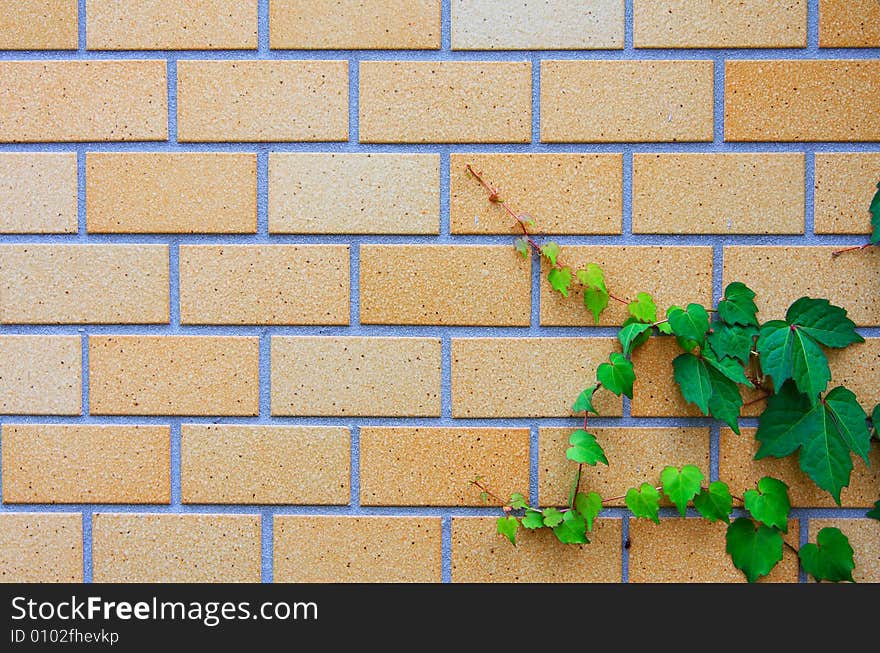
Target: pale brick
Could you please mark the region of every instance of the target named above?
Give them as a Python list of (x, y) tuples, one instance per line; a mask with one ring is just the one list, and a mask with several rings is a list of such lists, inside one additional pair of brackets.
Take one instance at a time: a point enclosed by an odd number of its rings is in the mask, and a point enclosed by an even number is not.
[(42, 49), (75, 50), (78, 46), (78, 0), (0, 0), (0, 50), (31, 50)]
[(77, 205), (77, 172), (76, 155), (72, 153), (1, 153), (0, 158), (0, 233), (76, 233), (78, 228)]
[(326, 416), (356, 415), (361, 416), (440, 416), (440, 382), (441, 344), (439, 339), (423, 338), (335, 337), (275, 337), (271, 341), (271, 411), (273, 415)]
[(869, 206), (880, 182), (880, 153), (816, 153), (815, 158), (815, 169), (814, 226), (817, 234), (847, 233), (863, 234), (871, 232), (871, 216), (869, 212)]
[(0, 583), (79, 583), (83, 581), (82, 516), (78, 513), (2, 513), (0, 517)]
[(167, 323), (169, 319), (169, 253), (167, 245), (76, 244), (72, 245), (23, 244), (0, 246), (0, 323)]
[(177, 63), (178, 83), (178, 135), (181, 142), (204, 141), (216, 142), (233, 141), (344, 141), (348, 139), (348, 61), (264, 61), (248, 60), (228, 61), (182, 60)]
[(307, 504), (344, 505), (349, 504), (350, 452), (349, 429), (336, 427), (308, 427), (184, 424), (181, 435), (181, 494), (183, 503)]
[[(527, 143), (531, 137), (531, 66), (530, 62), (416, 61), (364, 61), (360, 63), (359, 124), (360, 141), (372, 143), (463, 143), (472, 142), (487, 143), (500, 142)], [(503, 86), (504, 92), (499, 95), (498, 86)]]
[(163, 336), (91, 336), (89, 340), (90, 406), (93, 415), (258, 415), (259, 394), (258, 371), (259, 348), (257, 337)]
[(81, 355), (81, 338), (77, 336), (49, 336), (10, 335), (0, 337), (0, 414), (80, 415), (82, 406)]
[(880, 4), (875, 0), (820, 0), (819, 9), (819, 47), (880, 47)]
[(370, 583), (378, 582), (391, 583), (413, 582), (436, 583), (441, 581), (441, 519), (434, 517), (336, 517), (326, 516), (306, 517), (281, 515), (274, 518), (274, 581), (285, 583), (342, 583), (347, 582)]
[[(854, 580), (858, 583), (880, 583), (880, 522), (872, 519), (853, 519), (841, 518), (829, 519), (809, 519), (809, 540), (815, 544), (819, 532), (822, 528), (837, 527), (847, 538), (854, 551), (855, 568), (852, 573)], [(815, 580), (809, 576), (810, 581)]]
[(652, 337), (649, 341), (635, 350), (632, 356), (636, 377), (631, 405), (631, 414), (636, 417), (657, 416), (698, 416), (703, 415), (695, 405), (687, 403), (682, 397), (678, 386), (674, 381), (672, 360), (683, 352), (673, 337)]
[(62, 425), (58, 424), (26, 425), (4, 424), (2, 431), (3, 444), (2, 457), (3, 501), (7, 503), (100, 503), (157, 504), (170, 502), (170, 429), (166, 426), (95, 425)]
[[(471, 506), (483, 505), (480, 489), (471, 482), (477, 477), (496, 494), (506, 499), (514, 492), (528, 494), (529, 478), (529, 429), (481, 428), (419, 428), (361, 427), (360, 434), (360, 498), (362, 505)], [(488, 503), (497, 504), (492, 498)]]

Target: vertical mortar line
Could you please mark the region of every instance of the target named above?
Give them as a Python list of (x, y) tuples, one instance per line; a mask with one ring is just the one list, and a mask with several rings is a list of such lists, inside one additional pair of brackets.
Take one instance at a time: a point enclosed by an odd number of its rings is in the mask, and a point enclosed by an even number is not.
[(273, 583), (274, 559), (274, 514), (270, 508), (264, 508), (260, 509), (261, 519), (261, 583)]
[(271, 337), (269, 329), (263, 329), (259, 336), (258, 382), (259, 384), (259, 416), (258, 421), (263, 423), (269, 422), (271, 417)]
[(168, 120), (168, 142), (176, 145), (178, 136), (177, 131), (177, 61), (175, 55), (171, 55), (166, 62), (167, 76), (167, 98)]
[(633, 163), (634, 155), (632, 145), (625, 145), (622, 154), (622, 186), (621, 190), (622, 204), (622, 213), (621, 234), (624, 244), (632, 237), (633, 233), (632, 227), (633, 223)]
[(531, 142), (533, 146), (541, 143), (540, 124), (540, 78), (541, 60), (538, 54), (531, 55), (531, 79), (532, 83), (531, 114)]
[[(809, 516), (802, 513), (799, 519), (799, 549), (805, 545), (809, 540)], [(798, 564), (798, 577), (799, 583), (805, 583), (809, 581), (806, 573), (800, 564)]]
[(77, 183), (77, 232), (79, 240), (87, 240), (87, 235), (86, 187), (86, 152), (84, 146), (76, 146)]
[(712, 148), (716, 149), (724, 146), (724, 111), (726, 62), (723, 55), (716, 55), (713, 59), (713, 117), (714, 121), (713, 134), (713, 144)]
[(354, 423), (350, 428), (350, 506), (354, 514), (359, 513), (361, 505), (360, 498), (360, 426)]
[(179, 420), (175, 420), (170, 427), (170, 461), (171, 469), (170, 480), (171, 484), (170, 493), (170, 505), (175, 508), (180, 508), (182, 504), (181, 477), (182, 472), (181, 470), (182, 428)]
[(443, 515), (441, 521), (441, 583), (452, 583), (452, 519), (450, 515)]
[(87, 47), (87, 17), (86, 4), (87, 0), (79, 0), (78, 5), (78, 53), (85, 54)]
[(259, 55), (265, 55), (269, 53), (270, 46), (269, 35), (269, 0), (258, 0), (257, 34), (258, 48)]
[(82, 515), (82, 542), (83, 564), (83, 583), (91, 583), (93, 578), (93, 549), (92, 526), (93, 512), (91, 508), (84, 508)]
[(805, 175), (804, 174), (805, 182), (804, 229), (805, 239), (809, 240), (815, 233), (815, 150), (810, 147), (804, 153)]
[(444, 329), (441, 340), (441, 420), (452, 419), (451, 371), (451, 335)]
[(356, 149), (360, 139), (359, 134), (359, 60), (351, 58), (348, 61), (349, 89), (349, 133), (348, 135), (349, 147)]
[(443, 52), (447, 53), (451, 51), (451, 0), (442, 0), (441, 5), (441, 41), (440, 45)]
[(817, 54), (819, 46), (819, 0), (808, 0), (807, 5), (807, 54)]
[(82, 333), (81, 338), (81, 414), (84, 418), (88, 417), (90, 412), (89, 381), (89, 337), (87, 333)]
[(180, 282), (179, 278), (180, 274), (179, 265), (179, 237), (174, 237), (168, 242), (169, 258), (169, 282), (170, 286), (169, 303), (169, 325), (172, 332), (176, 332), (181, 324), (180, 313)]
[(357, 328), (360, 324), (360, 270), (359, 266), (360, 252), (360, 244), (356, 242), (351, 242), (349, 246), (350, 248), (350, 258), (349, 262), (350, 274), (350, 327)]
[(621, 518), (622, 525), (621, 546), (621, 578), (623, 583), (629, 583), (629, 577), (630, 547), (626, 546), (629, 541), (629, 531), (630, 521), (628, 517), (625, 516)]
[(709, 481), (717, 481), (720, 477), (720, 436), (721, 426), (717, 420), (713, 420), (710, 429), (710, 458)]
[(439, 227), (439, 235), (438, 242), (451, 242), (451, 211), (450, 207), (451, 201), (450, 195), (451, 191), (451, 159), (450, 148), (444, 147), (440, 155), (439, 184), (440, 182)]
[(634, 29), (633, 6), (633, 0), (625, 0), (624, 5), (624, 51), (630, 54), (632, 54), (634, 47)]
[(257, 194), (256, 193), (257, 205), (257, 234), (258, 238), (267, 238), (269, 234), (268, 201), (269, 201), (269, 151), (267, 145), (260, 145), (257, 153), (256, 172)]

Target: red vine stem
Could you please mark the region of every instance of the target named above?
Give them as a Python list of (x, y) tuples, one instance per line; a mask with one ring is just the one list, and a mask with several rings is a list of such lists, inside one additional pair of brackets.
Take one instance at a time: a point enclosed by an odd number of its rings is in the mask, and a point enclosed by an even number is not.
[(862, 245), (854, 246), (845, 248), (832, 252), (832, 258), (836, 258), (842, 254), (850, 252), (859, 251), (869, 247), (873, 244), (869, 242)]

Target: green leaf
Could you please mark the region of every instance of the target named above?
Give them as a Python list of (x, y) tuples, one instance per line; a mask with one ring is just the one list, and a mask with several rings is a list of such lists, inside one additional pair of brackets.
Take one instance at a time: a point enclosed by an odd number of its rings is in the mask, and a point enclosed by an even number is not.
[(719, 360), (730, 358), (736, 359), (746, 365), (749, 361), (755, 338), (759, 332), (758, 328), (750, 326), (729, 325), (721, 321), (715, 321), (712, 325), (712, 331), (707, 338), (709, 346)]
[(522, 494), (518, 493), (514, 493), (511, 498), (511, 507), (516, 510), (528, 508), (528, 503)]
[(657, 309), (652, 297), (649, 293), (639, 292), (636, 297), (636, 300), (628, 304), (628, 308), (630, 315), (640, 322), (649, 323), (654, 323), (657, 319)]
[(566, 267), (556, 268), (551, 269), (548, 275), (548, 279), (553, 289), (560, 293), (565, 297), (569, 297), (569, 288), (572, 282), (572, 274), (570, 268)]
[(511, 516), (499, 517), (497, 521), (497, 532), (502, 535), (508, 538), (513, 545), (516, 545), (516, 533), (519, 527), (519, 522), (515, 517)]
[(680, 355), (673, 360), (674, 379), (679, 384), (682, 395), (685, 400), (698, 406), (703, 414), (708, 414), (709, 408), (709, 400), (712, 393), (712, 389), (707, 367), (696, 355), (685, 353)]
[(530, 248), (528, 241), (524, 238), (516, 238), (514, 241), (514, 246), (517, 252), (519, 252), (526, 260), (529, 256)]
[(560, 524), (563, 520), (563, 514), (557, 509), (553, 507), (543, 509), (543, 522), (545, 526), (552, 528)]
[(826, 409), (831, 415), (838, 433), (847, 443), (852, 451), (861, 457), (867, 465), (870, 465), (869, 457), (870, 447), (870, 432), (867, 427), (866, 422), (867, 416), (854, 393), (842, 386), (838, 386), (830, 391), (825, 397), (825, 403)]
[(723, 366), (717, 361), (689, 353), (679, 355), (673, 361), (674, 380), (679, 384), (682, 395), (686, 401), (693, 403), (706, 415), (711, 415), (726, 422), (735, 432), (739, 433), (738, 420), (742, 399), (736, 383), (730, 379), (728, 375), (735, 375), (729, 365), (738, 366), (737, 362), (730, 360)]
[(753, 300), (757, 294), (741, 282), (733, 282), (726, 287), (723, 298), (719, 303), (717, 309), (721, 319), (729, 325), (758, 326), (756, 314), (759, 310)]
[(541, 254), (549, 260), (551, 266), (556, 266), (558, 256), (560, 252), (560, 247), (555, 241), (550, 241), (540, 247)]
[(575, 495), (578, 490), (580, 482), (582, 470), (582, 465), (578, 464), (575, 475), (572, 482), (569, 493), (567, 505), (571, 508), (574, 508)]
[(662, 322), (657, 325), (658, 330), (665, 335), (672, 335), (672, 329), (667, 320), (666, 322)]
[(872, 217), (871, 222), (873, 228), (871, 237), (870, 238), (870, 243), (874, 245), (880, 244), (880, 182), (877, 186), (878, 189), (873, 198), (870, 205), (869, 210)]
[(661, 473), (661, 481), (664, 492), (677, 507), (681, 516), (685, 516), (687, 503), (700, 493), (702, 482), (705, 478), (699, 468), (693, 465), (684, 465), (680, 470), (671, 466), (665, 467)]
[(770, 477), (764, 477), (757, 482), (757, 490), (751, 489), (746, 491), (744, 495), (744, 507), (749, 511), (753, 518), (769, 526), (779, 528), (782, 532), (787, 533), (787, 521), (790, 508), (790, 503), (788, 493), (788, 486), (780, 480)]
[(703, 352), (703, 358), (709, 366), (717, 371), (735, 383), (753, 387), (753, 385), (746, 375), (743, 365), (733, 358), (726, 358), (718, 359), (710, 348)]
[(637, 517), (650, 519), (659, 525), (659, 502), (660, 496), (656, 488), (647, 483), (643, 483), (638, 490), (635, 488), (630, 488), (627, 492), (625, 498), (625, 502), (630, 511)]
[(606, 290), (604, 273), (600, 266), (594, 263), (589, 263), (585, 269), (580, 269), (575, 273), (578, 279), (583, 286), (599, 288)]
[(854, 552), (847, 537), (837, 528), (831, 527), (821, 528), (817, 536), (817, 544), (807, 543), (800, 548), (799, 557), (804, 570), (818, 581), (824, 580), (834, 582), (846, 581), (855, 582), (852, 576), (852, 571), (855, 567)]
[(711, 522), (720, 521), (730, 523), (729, 516), (732, 509), (732, 498), (727, 484), (721, 481), (713, 481), (708, 487), (708, 489), (703, 488), (700, 492), (693, 500), (695, 507), (702, 516)]
[(771, 457), (782, 458), (795, 452), (802, 444), (802, 433), (817, 428), (813, 423), (816, 418), (809, 399), (797, 390), (793, 382), (788, 381), (775, 395), (769, 396), (766, 408), (759, 418), (759, 426), (755, 437), (762, 444), (755, 456), (755, 460)]
[(532, 509), (528, 509), (522, 519), (522, 526), (531, 530), (544, 527), (543, 516), (541, 512)]
[(598, 443), (594, 435), (582, 429), (578, 429), (570, 435), (569, 442), (572, 446), (566, 450), (566, 457), (574, 462), (596, 465), (599, 461), (607, 465), (608, 461), (602, 448)]
[(848, 318), (846, 310), (831, 304), (827, 299), (814, 299), (803, 297), (794, 302), (789, 308), (786, 315), (786, 321), (791, 325), (797, 326), (799, 331), (808, 335), (823, 345), (833, 348), (843, 348), (854, 343), (864, 342), (863, 338), (856, 332), (854, 322)]
[(709, 321), (708, 314), (705, 308), (699, 304), (691, 303), (686, 309), (676, 308), (671, 309), (668, 313), (669, 323), (675, 335), (684, 338), (695, 341), (698, 345), (702, 346), (705, 342), (706, 334), (709, 328)]
[(553, 531), (559, 541), (565, 544), (580, 544), (589, 543), (586, 533), (586, 526), (584, 518), (575, 511), (569, 511), (564, 514), (562, 523), (553, 528)]
[(632, 399), (633, 395), (633, 386), (635, 379), (635, 375), (632, 363), (620, 353), (612, 352), (609, 357), (610, 362), (600, 364), (597, 369), (597, 379), (604, 387), (618, 396), (623, 394)]
[(645, 341), (639, 342), (640, 337), (647, 332), (649, 333), (652, 328), (650, 324), (635, 322), (631, 322), (621, 328), (618, 334), (618, 338), (622, 346), (624, 356), (629, 356), (634, 348)]
[(709, 402), (709, 414), (714, 417), (726, 423), (735, 433), (740, 434), (738, 419), (743, 402), (739, 389), (735, 383), (712, 367), (707, 366), (712, 392)]
[(761, 576), (767, 575), (783, 557), (783, 538), (779, 531), (762, 524), (755, 524), (749, 519), (741, 517), (729, 525), (726, 534), (726, 550), (731, 556), (734, 566), (744, 572), (749, 582), (754, 582)]
[(595, 392), (598, 388), (598, 384), (590, 387), (582, 391), (572, 406), (572, 412), (576, 414), (582, 412), (591, 412), (598, 415), (598, 411), (594, 407), (592, 403), (592, 399)]
[(584, 518), (588, 532), (593, 530), (593, 522), (600, 513), (602, 509), (602, 500), (600, 495), (595, 492), (589, 492), (587, 495), (582, 492), (578, 492), (576, 496), (574, 506), (578, 513)]
[(872, 412), (871, 419), (874, 431), (875, 436), (880, 437), (880, 402), (874, 408)]
[(581, 284), (585, 287), (583, 295), (585, 307), (593, 313), (595, 322), (598, 323), (601, 313), (607, 308), (609, 301), (609, 294), (606, 287), (604, 277), (604, 273), (600, 267), (596, 264), (590, 263), (583, 269), (577, 271), (576, 275)]
[(874, 507), (866, 513), (866, 517), (874, 519), (880, 521), (880, 500), (874, 503)]

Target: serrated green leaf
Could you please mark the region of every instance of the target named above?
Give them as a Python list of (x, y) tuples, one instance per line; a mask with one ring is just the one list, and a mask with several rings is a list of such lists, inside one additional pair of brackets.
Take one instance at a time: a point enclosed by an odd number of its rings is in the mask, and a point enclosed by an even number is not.
[(638, 292), (636, 299), (628, 304), (628, 309), (631, 316), (640, 322), (649, 323), (653, 323), (657, 321), (657, 308), (651, 295), (645, 292)]
[(781, 458), (792, 454), (801, 446), (802, 440), (801, 432), (814, 430), (818, 427), (813, 423), (817, 417), (808, 398), (797, 390), (793, 382), (789, 381), (782, 386), (775, 395), (770, 396), (765, 409), (759, 418), (759, 426), (755, 437), (761, 444), (755, 456), (755, 460), (771, 457)]
[(597, 371), (597, 379), (604, 387), (618, 396), (623, 394), (632, 399), (633, 395), (633, 386), (635, 379), (635, 373), (632, 363), (626, 357), (621, 354), (616, 352), (612, 352), (609, 357), (609, 363), (603, 363), (598, 366)]
[(694, 341), (701, 346), (705, 343), (705, 339), (709, 328), (709, 321), (708, 314), (705, 308), (699, 304), (691, 303), (686, 309), (676, 308), (668, 312), (669, 323), (674, 334), (679, 337)]
[(780, 532), (763, 524), (755, 524), (749, 519), (740, 517), (728, 526), (726, 536), (726, 550), (730, 556), (736, 568), (744, 572), (749, 582), (755, 582), (759, 577), (769, 574), (773, 567), (783, 558), (783, 539)]
[(635, 517), (650, 519), (659, 525), (659, 503), (660, 495), (656, 488), (647, 483), (643, 483), (639, 489), (631, 488), (627, 491), (625, 498), (626, 505)]
[(574, 462), (587, 464), (591, 466), (601, 462), (607, 465), (608, 461), (602, 448), (598, 443), (594, 435), (582, 429), (578, 429), (570, 435), (569, 442), (572, 446), (566, 450), (566, 457)]
[(548, 527), (553, 528), (558, 525), (563, 521), (563, 515), (558, 509), (551, 507), (543, 510), (542, 512), (544, 525)]
[(621, 328), (618, 334), (618, 338), (622, 346), (624, 356), (629, 356), (634, 348), (645, 341), (638, 342), (645, 332), (650, 336), (651, 325), (638, 322), (631, 322)]
[(559, 541), (565, 544), (580, 544), (589, 543), (586, 533), (586, 526), (584, 518), (580, 516), (577, 512), (570, 510), (564, 514), (562, 523), (553, 528), (553, 531)]
[(874, 519), (880, 521), (880, 500), (874, 503), (874, 507), (866, 513), (866, 517)]
[(523, 527), (532, 530), (544, 527), (543, 514), (537, 510), (528, 509), (522, 518), (521, 523)]
[(757, 490), (753, 489), (747, 490), (744, 495), (744, 505), (753, 518), (769, 526), (779, 528), (782, 532), (787, 533), (787, 522), (790, 509), (790, 503), (788, 493), (788, 486), (780, 480), (770, 477), (764, 477), (757, 482)]
[(560, 293), (565, 297), (569, 297), (569, 288), (572, 282), (572, 274), (570, 268), (566, 267), (560, 268), (552, 268), (548, 274), (548, 279), (553, 289)]
[(741, 282), (732, 282), (726, 287), (723, 298), (719, 303), (717, 309), (721, 319), (729, 325), (758, 326), (756, 314), (759, 310), (753, 300), (757, 294)]
[(540, 247), (541, 254), (546, 257), (552, 266), (556, 266), (558, 257), (560, 252), (560, 247), (555, 241), (550, 241)]
[(702, 516), (711, 522), (720, 521), (730, 523), (729, 515), (732, 509), (732, 498), (727, 484), (721, 481), (715, 481), (709, 484), (708, 489), (704, 488), (699, 493), (693, 500), (695, 507)]
[(599, 288), (603, 290), (607, 290), (605, 282), (604, 272), (600, 266), (594, 263), (588, 263), (586, 268), (577, 270), (576, 276), (583, 286)]
[(600, 513), (602, 509), (602, 500), (600, 495), (595, 492), (590, 492), (586, 494), (582, 492), (578, 492), (575, 498), (574, 506), (578, 513), (584, 518), (588, 532), (593, 530), (593, 522)]
[(712, 389), (707, 367), (696, 355), (685, 353), (676, 357), (673, 361), (674, 379), (678, 384), (685, 400), (696, 405), (704, 414), (708, 414), (709, 408), (709, 400), (712, 393)]
[(711, 366), (707, 366), (708, 374), (712, 391), (709, 401), (709, 414), (714, 417), (724, 422), (736, 433), (740, 433), (738, 419), (743, 402), (738, 386), (728, 378)]
[(514, 246), (517, 252), (519, 252), (523, 257), (527, 259), (530, 253), (530, 247), (528, 241), (524, 238), (516, 238), (514, 241)]
[(710, 348), (703, 352), (703, 358), (707, 364), (735, 383), (753, 387), (753, 385), (746, 375), (743, 365), (733, 358), (726, 358), (718, 359)]
[(847, 537), (837, 528), (827, 527), (820, 530), (817, 536), (817, 544), (807, 543), (800, 548), (799, 557), (805, 571), (819, 581), (839, 582), (844, 581), (855, 582), (852, 576), (852, 572), (855, 567), (854, 552)]
[(516, 546), (516, 533), (519, 527), (519, 522), (515, 517), (511, 516), (499, 517), (497, 521), (497, 532), (502, 535), (508, 538), (513, 545)]
[(510, 506), (516, 510), (523, 509), (528, 507), (528, 503), (524, 496), (519, 493), (514, 493), (511, 498)]
[(660, 332), (665, 335), (672, 335), (672, 328), (668, 322), (662, 322), (656, 326)]
[(763, 325), (756, 346), (760, 356), (762, 371), (773, 379), (774, 388), (779, 388), (789, 379), (793, 379), (799, 390), (808, 396), (812, 401), (816, 401), (819, 393), (825, 390), (831, 375), (826, 356), (817, 343), (810, 337), (784, 321), (774, 320)]
[(830, 391), (825, 397), (826, 410), (830, 413), (837, 431), (847, 444), (851, 450), (863, 459), (866, 465), (870, 465), (869, 457), (870, 447), (870, 433), (866, 424), (867, 415), (859, 403), (855, 394), (841, 385)]
[(604, 277), (604, 273), (600, 266), (594, 263), (590, 263), (583, 269), (577, 271), (576, 276), (584, 288), (583, 296), (585, 307), (593, 313), (595, 322), (598, 323), (601, 313), (607, 308), (609, 300), (609, 294), (606, 287)]
[(864, 342), (863, 338), (856, 332), (854, 322), (847, 317), (847, 311), (840, 307), (833, 305), (826, 299), (815, 299), (803, 297), (794, 302), (789, 308), (786, 314), (786, 322), (797, 327), (800, 332), (805, 333), (821, 344), (833, 348), (842, 348), (855, 343)]
[(721, 321), (715, 321), (712, 325), (712, 332), (707, 337), (708, 344), (718, 359), (731, 358), (738, 360), (744, 364), (749, 362), (752, 349), (754, 345), (754, 338), (759, 334), (759, 328), (751, 326), (729, 325)]
[(870, 243), (874, 245), (880, 244), (880, 182), (877, 186), (878, 189), (873, 198), (869, 207), (869, 211), (871, 215), (872, 233), (870, 239)]
[(689, 501), (699, 494), (704, 476), (698, 467), (691, 465), (684, 465), (680, 470), (671, 466), (665, 467), (661, 473), (661, 482), (664, 492), (678, 509), (683, 518), (686, 513), (686, 507)]
[(598, 388), (598, 384), (582, 390), (572, 407), (572, 412), (576, 414), (582, 412), (591, 412), (598, 415), (598, 411), (594, 407), (592, 403), (592, 399), (595, 392)]

